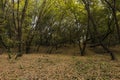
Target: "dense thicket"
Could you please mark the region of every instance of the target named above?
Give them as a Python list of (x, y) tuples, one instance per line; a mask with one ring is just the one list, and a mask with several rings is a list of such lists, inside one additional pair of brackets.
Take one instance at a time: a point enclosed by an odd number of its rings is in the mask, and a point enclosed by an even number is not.
[(11, 58), (10, 53), (11, 53), (11, 49), (17, 53), (16, 59), (19, 55), (21, 57), (23, 52), (30, 53), (33, 47), (38, 51), (40, 46), (49, 46), (51, 47), (49, 51), (47, 52), (51, 53), (52, 49), (64, 46), (66, 44), (76, 44), (79, 46), (81, 55), (85, 55), (85, 50), (87, 45), (91, 46), (92, 47), (100, 46), (109, 53), (110, 53), (111, 59), (115, 59), (114, 55), (113, 54), (109, 49), (108, 47), (111, 46), (118, 45), (120, 42), (120, 25), (119, 27), (120, 19), (120, 0), (0, 0), (0, 45), (1, 49), (8, 52), (9, 54), (9, 58)]

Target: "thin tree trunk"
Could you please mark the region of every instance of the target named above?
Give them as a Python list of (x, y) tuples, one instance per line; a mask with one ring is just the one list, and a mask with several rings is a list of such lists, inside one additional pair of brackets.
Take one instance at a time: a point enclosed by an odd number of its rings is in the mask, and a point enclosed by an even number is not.
[(17, 12), (17, 16), (18, 26), (18, 43), (19, 41), (18, 48), (18, 54), (16, 56), (16, 60), (17, 58), (17, 57), (21, 57), (22, 55), (22, 31), (23, 23), (25, 16), (25, 15), (27, 8), (28, 4), (28, 0), (25, 0), (25, 2), (22, 12), (21, 18), (20, 19), (19, 10), (20, 0), (18, 0)]
[[(98, 35), (98, 31), (96, 26), (97, 26), (95, 23), (95, 22), (92, 16), (91, 15), (89, 3), (89, 1), (82, 0), (84, 3), (89, 17), (88, 19), (90, 19), (93, 25), (94, 32), (94, 36), (95, 39), (93, 40), (97, 40), (98, 44), (104, 48), (102, 49), (105, 49), (110, 55), (112, 60), (115, 60), (115, 56), (114, 55), (102, 42), (98, 37), (99, 36), (95, 36), (97, 33)], [(106, 36), (103, 38), (103, 41), (106, 37)], [(108, 36), (108, 35), (107, 34), (107, 36)]]
[(27, 38), (30, 40), (26, 41), (26, 53), (30, 53), (31, 46), (34, 36), (33, 34), (30, 38), (31, 39)]
[(114, 18), (116, 29), (118, 37), (118, 40), (120, 44), (120, 28), (119, 23), (117, 17), (116, 10), (117, 12), (116, 4), (116, 0), (113, 0), (113, 6), (109, 1), (105, 0), (104, 0), (108, 5), (111, 9), (112, 10), (112, 14)]
[(116, 0), (112, 0), (115, 2), (113, 2), (114, 4), (114, 8), (111, 10), (113, 10), (113, 14), (115, 22), (117, 32), (119, 44), (120, 42), (120, 29), (117, 17), (116, 10)]

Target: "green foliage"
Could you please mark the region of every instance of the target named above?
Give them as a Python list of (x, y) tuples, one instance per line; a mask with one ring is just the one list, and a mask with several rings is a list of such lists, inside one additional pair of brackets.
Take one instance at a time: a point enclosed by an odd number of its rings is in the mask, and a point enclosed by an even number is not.
[[(18, 28), (19, 25), (21, 29), (21, 43), (23, 47), (26, 46), (26, 42), (28, 45), (28, 43), (32, 45), (30, 46), (35, 46), (36, 44), (36, 43), (44, 43), (44, 45), (53, 43), (57, 42), (58, 45), (60, 42), (64, 42), (68, 43), (70, 41), (76, 42), (77, 41), (84, 38), (81, 37), (85, 37), (87, 31), (88, 21), (88, 16), (85, 5), (83, 2), (84, 0), (28, 0), (28, 3), (27, 8), (24, 13), (24, 8), (25, 2), (24, 0), (20, 0), (19, 6), (19, 10), (17, 10), (18, 8), (18, 4), (16, 0), (14, 3), (14, 4), (9, 0), (10, 1), (6, 2), (3, 0), (3, 3), (0, 3), (0, 32), (4, 39), (6, 44), (10, 46), (14, 44), (15, 42), (16, 46), (14, 47), (17, 47), (18, 42), (19, 44), (18, 37)], [(94, 21), (97, 26), (98, 34), (96, 35), (100, 36), (106, 34), (108, 30), (108, 22), (113, 19), (112, 13), (109, 7), (105, 2), (105, 0), (85, 0), (85, 1), (89, 1), (90, 13), (93, 18)], [(117, 15), (118, 21), (120, 24), (119, 16), (120, 18), (119, 4), (118, 6), (119, 0), (116, 0), (116, 5), (117, 11), (116, 15)], [(111, 29), (113, 29), (112, 33), (113, 31), (114, 33), (110, 35), (113, 36), (114, 39), (112, 40), (116, 39), (114, 36), (116, 31), (114, 28), (114, 21), (112, 21), (111, 24)], [(93, 35), (93, 26), (91, 21), (90, 20), (90, 25), (91, 35), (89, 33), (88, 37), (89, 36)], [(22, 20), (21, 19), (22, 15), (26, 15), (25, 16), (22, 24), (21, 22)], [(110, 4), (113, 4), (111, 1)], [(38, 46), (39, 45), (41, 44), (37, 44)], [(4, 3), (4, 7), (3, 5)]]

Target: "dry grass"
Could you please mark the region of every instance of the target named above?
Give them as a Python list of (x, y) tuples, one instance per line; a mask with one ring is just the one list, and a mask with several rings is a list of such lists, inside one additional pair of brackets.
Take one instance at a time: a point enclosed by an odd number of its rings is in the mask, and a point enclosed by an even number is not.
[[(7, 59), (7, 55), (3, 54), (4, 55), (0, 55), (0, 80), (120, 80), (120, 57), (119, 55), (117, 56), (118, 60), (116, 61), (111, 61), (109, 56), (105, 55), (94, 54), (92, 51), (88, 50), (86, 52), (90, 54), (83, 57), (77, 55), (76, 57), (75, 53), (76, 53), (78, 52), (78, 49), (66, 50), (68, 49), (66, 49), (64, 53), (68, 54), (69, 53), (73, 52), (73, 55), (63, 55), (63, 53), (59, 54), (33, 54), (25, 55), (21, 58), (19, 58), (16, 60), (13, 59), (9, 60)], [(77, 51), (75, 52), (75, 50)]]

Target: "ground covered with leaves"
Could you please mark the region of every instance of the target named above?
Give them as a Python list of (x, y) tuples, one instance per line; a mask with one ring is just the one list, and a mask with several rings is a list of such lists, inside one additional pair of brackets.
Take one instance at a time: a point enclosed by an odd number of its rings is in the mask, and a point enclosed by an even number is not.
[(0, 55), (0, 80), (120, 80), (120, 62), (119, 58), (117, 61), (111, 61), (109, 57), (110, 56), (100, 55), (99, 54), (88, 56), (83, 57), (79, 56), (74, 56), (59, 54), (31, 54), (25, 55), (21, 58), (19, 58), (16, 60), (13, 59), (9, 60), (7, 59), (7, 55), (3, 54), (4, 55)]

